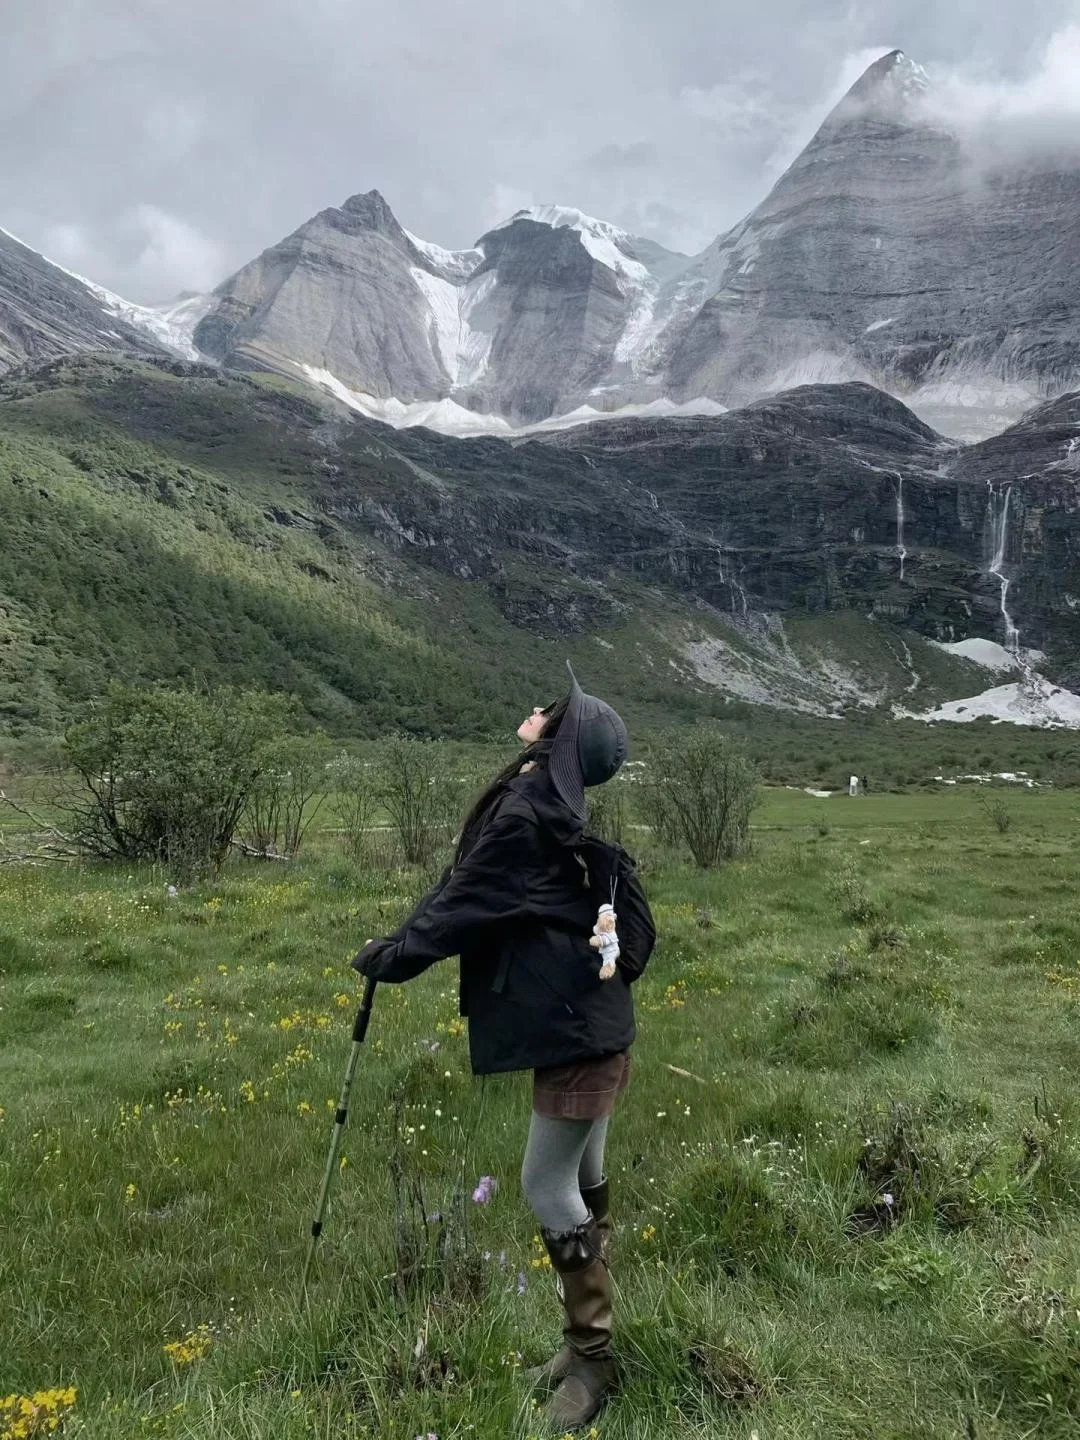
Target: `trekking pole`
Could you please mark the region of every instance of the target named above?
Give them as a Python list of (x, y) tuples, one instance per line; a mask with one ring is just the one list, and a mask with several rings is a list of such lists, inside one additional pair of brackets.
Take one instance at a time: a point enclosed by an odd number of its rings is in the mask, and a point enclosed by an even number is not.
[(330, 1149), (320, 1191), (316, 1214), (312, 1221), (302, 1280), (302, 1291), (306, 1298), (308, 1281), (318, 1239), (322, 1230), (327, 1207), (329, 1191), (347, 1119), (349, 1098), (361, 1046), (365, 1041), (377, 981), (368, 976), (361, 1004), (354, 1024), (351, 1050), (337, 1107)]

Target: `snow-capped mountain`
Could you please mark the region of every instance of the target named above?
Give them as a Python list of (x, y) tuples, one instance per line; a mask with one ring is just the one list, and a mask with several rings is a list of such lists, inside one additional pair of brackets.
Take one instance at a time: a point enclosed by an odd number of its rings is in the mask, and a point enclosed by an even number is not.
[(519, 212), (481, 238), (473, 250), (450, 253), (403, 230), (378, 191), (352, 197), (341, 208), (325, 210), (219, 287), (214, 307), (196, 329), (195, 342), (203, 352), (234, 368), (297, 369), (392, 423), (414, 418), (461, 427), (499, 428), (539, 422), (572, 409), (628, 368), (639, 337), (646, 336), (662, 285), (690, 261), (574, 210), (548, 206)]
[[(159, 314), (124, 302), (109, 292), (54, 264), (4, 230), (0, 230), (0, 372), (23, 362), (38, 363), (83, 350), (120, 350), (140, 353), (159, 352), (161, 340), (150, 335), (152, 325), (164, 331), (169, 323)], [(163, 343), (172, 348), (171, 340)]]
[(214, 293), (158, 309), (133, 306), (27, 251), (0, 240), (0, 365), (72, 348), (161, 348), (238, 369), (275, 371), (320, 385), (354, 408), (395, 425), (421, 424), (455, 433), (508, 433), (570, 425), (605, 414), (714, 413), (800, 384), (860, 380), (885, 388), (948, 434), (971, 439), (1000, 430), (1031, 405), (1080, 384), (1080, 165), (1047, 155), (975, 163), (963, 140), (936, 116), (926, 73), (897, 50), (870, 66), (758, 208), (695, 258), (679, 255), (569, 207), (545, 206), (519, 211), (463, 251), (448, 251), (405, 231), (377, 190), (321, 212), (225, 281)]
[(704, 393), (735, 403), (804, 383), (864, 380), (890, 390), (946, 432), (963, 436), (999, 430), (1031, 404), (1077, 386), (1080, 373), (1080, 166), (1051, 153), (978, 158), (936, 113), (925, 72), (897, 50), (870, 66), (754, 213), (700, 256), (678, 285), (671, 323), (660, 337), (652, 379), (676, 399)]

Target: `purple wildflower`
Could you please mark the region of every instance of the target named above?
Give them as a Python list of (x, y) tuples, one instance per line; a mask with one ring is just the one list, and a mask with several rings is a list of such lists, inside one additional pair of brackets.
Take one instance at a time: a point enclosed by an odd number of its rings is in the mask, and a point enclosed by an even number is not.
[(473, 1202), (480, 1205), (487, 1204), (491, 1199), (497, 1188), (497, 1181), (493, 1176), (485, 1175), (480, 1180), (472, 1196)]

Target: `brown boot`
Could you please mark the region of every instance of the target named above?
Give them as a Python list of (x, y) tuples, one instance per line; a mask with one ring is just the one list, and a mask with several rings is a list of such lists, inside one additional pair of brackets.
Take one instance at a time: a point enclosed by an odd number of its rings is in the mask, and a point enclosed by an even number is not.
[(566, 1318), (564, 1333), (570, 1360), (569, 1368), (545, 1410), (545, 1418), (556, 1433), (575, 1430), (595, 1418), (616, 1386), (615, 1364), (611, 1349), (612, 1312), (610, 1275), (603, 1256), (601, 1229), (592, 1215), (586, 1223), (565, 1235), (542, 1232), (553, 1266), (562, 1283), (563, 1301)]
[(590, 1213), (595, 1220), (600, 1234), (602, 1256), (606, 1261), (609, 1257), (609, 1250), (613, 1229), (610, 1211), (610, 1190), (609, 1181), (606, 1177), (597, 1186), (581, 1188), (580, 1192), (582, 1199)]
[[(610, 1206), (609, 1182), (606, 1178), (594, 1187), (582, 1187), (580, 1192), (583, 1201), (595, 1221), (600, 1240), (601, 1258), (608, 1260), (612, 1229)], [(553, 1389), (569, 1374), (574, 1358), (574, 1352), (567, 1342), (546, 1365), (531, 1368), (526, 1374), (527, 1383), (534, 1389)], [(559, 1281), (559, 1297), (563, 1299), (563, 1284)]]

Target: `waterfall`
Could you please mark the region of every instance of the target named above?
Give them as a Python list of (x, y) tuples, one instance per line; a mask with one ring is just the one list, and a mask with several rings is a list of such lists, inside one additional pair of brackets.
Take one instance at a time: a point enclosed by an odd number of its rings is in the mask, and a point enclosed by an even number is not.
[(900, 566), (899, 575), (900, 580), (904, 580), (905, 564), (907, 553), (904, 543), (904, 534), (905, 516), (903, 500), (903, 476), (897, 473), (896, 518), (896, 548)]
[(741, 613), (745, 618), (749, 613), (749, 605), (746, 591), (739, 580), (735, 579), (730, 572), (726, 574), (724, 569), (725, 553), (723, 547), (714, 543), (711, 547), (716, 557), (719, 584), (728, 586), (730, 594), (730, 610), (732, 615), (736, 615), (741, 607)]
[(993, 552), (988, 571), (1000, 583), (1000, 613), (1004, 624), (1006, 648), (1015, 654), (1019, 648), (1019, 632), (1012, 619), (1007, 606), (1008, 592), (1011, 580), (1003, 573), (1008, 539), (1008, 519), (1012, 486), (1006, 485), (1003, 492), (1004, 499), (997, 514), (995, 503), (996, 493), (991, 488), (988, 509), (991, 526), (991, 540)]

